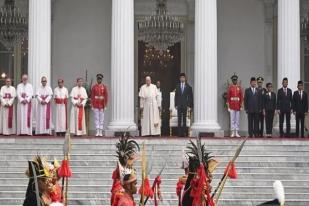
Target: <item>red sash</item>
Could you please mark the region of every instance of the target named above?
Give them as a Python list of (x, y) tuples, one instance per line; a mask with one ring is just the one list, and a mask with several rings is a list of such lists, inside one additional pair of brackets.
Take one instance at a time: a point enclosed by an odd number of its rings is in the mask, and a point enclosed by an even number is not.
[[(45, 105), (47, 106), (46, 111), (46, 129), (49, 129), (50, 127), (50, 119), (51, 109), (50, 102), (49, 102)], [(41, 95), (41, 99), (45, 101), (47, 99), (48, 95), (42, 96), (44, 95)]]
[[(13, 126), (13, 105), (12, 105), (8, 107), (8, 127), (10, 130)], [(4, 97), (2, 98), (7, 99), (11, 99), (12, 97), (10, 93), (5, 93)]]
[(31, 120), (31, 113), (32, 105), (30, 101), (29, 103), (26, 104), (28, 104), (27, 115), (27, 127), (30, 128), (31, 123), (30, 118)]
[(67, 116), (67, 98), (56, 98), (54, 99), (56, 104), (64, 104), (65, 106), (65, 117), (66, 129), (68, 129)]
[[(78, 107), (78, 130), (81, 131), (82, 131), (82, 122), (84, 113), (83, 106), (79, 106), (81, 107)], [(80, 100), (82, 102), (84, 99), (80, 97), (74, 97), (75, 100)]]
[(67, 104), (67, 98), (55, 98), (55, 103), (58, 104)]

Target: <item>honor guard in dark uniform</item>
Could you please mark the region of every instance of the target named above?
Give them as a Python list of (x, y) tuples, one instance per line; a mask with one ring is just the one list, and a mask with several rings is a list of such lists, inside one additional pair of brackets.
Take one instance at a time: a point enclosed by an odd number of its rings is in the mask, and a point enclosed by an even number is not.
[[(258, 77), (257, 80), (257, 89), (262, 95), (263, 97), (266, 92), (267, 92), (265, 88), (263, 88), (263, 86), (264, 78), (262, 77)], [(264, 131), (264, 115), (262, 110), (259, 115), (259, 136), (261, 136), (262, 138)]]

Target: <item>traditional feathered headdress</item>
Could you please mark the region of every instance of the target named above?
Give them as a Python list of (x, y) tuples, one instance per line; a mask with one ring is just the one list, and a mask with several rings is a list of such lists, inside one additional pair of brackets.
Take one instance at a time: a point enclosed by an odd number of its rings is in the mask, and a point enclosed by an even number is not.
[(140, 149), (139, 145), (138, 144), (135, 140), (129, 139), (132, 137), (128, 136), (125, 135), (120, 138), (118, 143), (116, 144), (117, 152), (116, 150), (118, 160), (122, 167), (131, 168), (132, 168), (133, 161), (137, 159), (137, 154)]
[(187, 153), (189, 157), (189, 174), (194, 175), (194, 177), (188, 178), (185, 188), (191, 187), (189, 196), (187, 196), (182, 200), (189, 203), (192, 202), (192, 205), (204, 205), (205, 200), (208, 206), (213, 206), (214, 204), (213, 200), (210, 195), (211, 189), (210, 185), (211, 179), (211, 174), (217, 165), (217, 161), (214, 161), (214, 159), (210, 152), (206, 152), (206, 145), (201, 143), (201, 139), (200, 137), (196, 139), (196, 144), (191, 139), (187, 148), (189, 150)]
[[(32, 161), (28, 161), (28, 168), (26, 172), (26, 174), (29, 178), (33, 178), (35, 173), (38, 178), (43, 177), (50, 177), (50, 165), (48, 162), (46, 157), (42, 157), (38, 155), (34, 157)], [(31, 163), (32, 163), (34, 167), (34, 171), (32, 168)]]
[[(211, 153), (206, 151), (206, 147), (205, 144), (201, 144), (201, 140), (200, 138), (197, 139), (197, 143), (194, 143), (191, 139), (187, 147), (188, 150), (187, 154), (189, 158), (189, 168), (193, 170), (194, 171), (201, 165), (199, 164), (203, 164), (205, 168), (205, 171), (207, 168), (207, 172), (208, 172), (212, 173), (215, 169), (218, 164), (218, 163), (211, 154)], [(200, 162), (200, 158), (201, 160), (203, 162)]]

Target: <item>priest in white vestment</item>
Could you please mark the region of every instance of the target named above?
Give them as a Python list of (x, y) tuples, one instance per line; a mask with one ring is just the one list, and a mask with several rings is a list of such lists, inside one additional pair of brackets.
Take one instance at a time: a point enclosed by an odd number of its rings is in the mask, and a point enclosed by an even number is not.
[(88, 96), (86, 91), (84, 87), (82, 86), (83, 84), (83, 79), (78, 77), (77, 82), (77, 86), (73, 88), (70, 94), (71, 99), (73, 106), (72, 104), (70, 123), (70, 132), (78, 136), (86, 135), (86, 127), (85, 116), (85, 112), (84, 108), (86, 104)]
[(22, 76), (22, 83), (18, 84), (17, 89), (17, 96), (18, 100), (17, 107), (17, 132), (16, 130), (17, 135), (32, 135), (32, 107), (33, 89), (32, 85), (28, 82), (28, 77), (26, 74)]
[(36, 96), (37, 100), (36, 121), (36, 135), (51, 135), (52, 133), (51, 127), (52, 125), (51, 100), (53, 93), (52, 89), (51, 87), (47, 85), (47, 78), (43, 76), (41, 79), (41, 85), (37, 90)]
[(10, 85), (12, 83), (10, 78), (6, 78), (5, 83), (7, 85), (2, 86), (0, 91), (1, 105), (2, 122), (1, 129), (1, 133), (4, 135), (11, 135), (16, 133), (15, 117), (15, 113), (14, 100), (16, 96), (16, 91), (14, 87)]
[(55, 107), (56, 111), (55, 118), (55, 131), (57, 135), (64, 136), (68, 128), (67, 111), (67, 105), (69, 94), (68, 96), (68, 91), (66, 87), (64, 87), (64, 81), (63, 79), (59, 79), (58, 82), (58, 88), (57, 86), (54, 90), (54, 100), (56, 105)]
[(148, 75), (146, 78), (146, 84), (143, 85), (140, 89), (139, 95), (140, 99), (140, 108), (142, 113), (141, 124), (141, 135), (143, 136), (156, 135), (160, 135), (161, 133), (161, 128), (160, 121), (161, 123), (160, 115), (161, 103), (157, 87), (153, 84), (151, 83), (151, 79)]

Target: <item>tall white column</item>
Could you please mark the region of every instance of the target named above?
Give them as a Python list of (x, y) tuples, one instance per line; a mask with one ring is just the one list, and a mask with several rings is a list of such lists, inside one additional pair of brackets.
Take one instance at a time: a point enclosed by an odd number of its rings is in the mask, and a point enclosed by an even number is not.
[(134, 122), (134, 0), (112, 0), (112, 26), (111, 59), (111, 105), (113, 105), (111, 109), (111, 121), (108, 127), (107, 135), (111, 135), (117, 131), (132, 131), (136, 132), (137, 128)]
[(40, 84), (40, 79), (42, 76), (46, 76), (50, 84), (51, 68), (51, 0), (29, 0), (29, 35), (28, 62), (28, 66), (29, 80), (33, 85), (35, 91)]
[[(48, 84), (50, 84), (51, 68), (51, 0), (29, 0), (29, 18), (28, 41), (28, 68), (29, 82), (33, 85), (34, 93), (35, 94), (39, 85), (41, 84), (41, 77), (46, 76), (48, 80)], [(33, 116), (36, 111), (36, 100), (33, 103)], [(37, 127), (36, 126), (36, 121), (33, 117), (33, 128)]]
[(286, 76), (289, 80), (289, 86), (292, 90), (296, 90), (297, 83), (300, 79), (300, 15), (299, 0), (278, 0), (278, 88), (282, 87), (281, 86), (282, 80)]
[(201, 132), (214, 132), (222, 130), (218, 123), (217, 110), (217, 101), (218, 97), (217, 88), (217, 0), (195, 0), (195, 60), (194, 83), (194, 123), (192, 127), (193, 135), (197, 135)]

